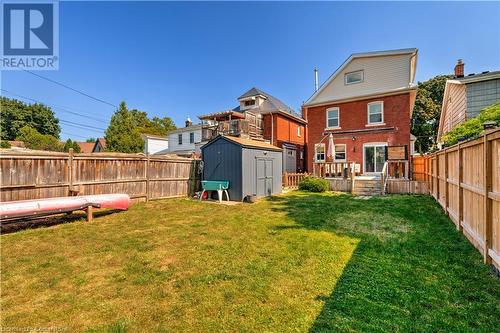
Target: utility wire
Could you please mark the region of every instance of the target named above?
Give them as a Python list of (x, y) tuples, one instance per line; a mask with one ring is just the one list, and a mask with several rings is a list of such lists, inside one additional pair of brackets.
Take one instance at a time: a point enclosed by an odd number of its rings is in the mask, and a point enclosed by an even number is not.
[(37, 103), (38, 103), (50, 106), (61, 111), (65, 112), (82, 117), (90, 119), (107, 124), (108, 122), (102, 118), (98, 118), (94, 117), (84, 114), (69, 110), (67, 106), (60, 106), (55, 104), (51, 104), (44, 102), (12, 92), (5, 89), (0, 89), (0, 90), (9, 94), (13, 96)]
[(85, 139), (89, 138), (84, 136), (73, 134), (68, 133), (64, 132), (61, 132), (61, 134), (63, 134), (69, 137), (79, 137)]
[(26, 72), (32, 75), (37, 77), (55, 84), (65, 88), (82, 95), (107, 105), (117, 108), (118, 106), (99, 98), (93, 96), (79, 90), (71, 87), (67, 85), (54, 80), (38, 74), (28, 70), (23, 70)]
[(65, 120), (63, 119), (59, 119), (60, 122), (64, 124), (76, 126), (83, 128), (89, 129), (93, 129), (101, 131), (105, 131), (107, 129), (92, 126), (88, 125), (81, 124), (70, 121)]

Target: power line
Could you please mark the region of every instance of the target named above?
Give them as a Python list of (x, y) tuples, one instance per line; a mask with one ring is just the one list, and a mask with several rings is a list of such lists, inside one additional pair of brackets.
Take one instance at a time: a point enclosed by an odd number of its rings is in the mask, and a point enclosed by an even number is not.
[(108, 123), (107, 121), (101, 118), (98, 118), (83, 114), (73, 111), (69, 110), (67, 106), (62, 106), (48, 103), (18, 94), (4, 89), (0, 89), (1, 90), (13, 96), (34, 102), (50, 106), (64, 112), (68, 113), (82, 117), (95, 120), (106, 124)]
[(74, 122), (68, 121), (63, 119), (59, 119), (60, 122), (69, 126), (79, 127), (80, 128), (84, 129), (95, 130), (101, 132), (105, 131), (107, 129), (92, 126), (88, 125), (79, 124)]
[(71, 87), (67, 85), (54, 80), (41, 75), (35, 73), (28, 70), (24, 70), (24, 71), (37, 77), (55, 84), (65, 88), (94, 100), (113, 107), (117, 108), (118, 106), (99, 98), (95, 97), (77, 89)]
[(65, 132), (61, 132), (61, 134), (63, 134), (69, 137), (79, 137), (85, 139), (89, 138), (88, 137), (74, 134), (70, 134)]

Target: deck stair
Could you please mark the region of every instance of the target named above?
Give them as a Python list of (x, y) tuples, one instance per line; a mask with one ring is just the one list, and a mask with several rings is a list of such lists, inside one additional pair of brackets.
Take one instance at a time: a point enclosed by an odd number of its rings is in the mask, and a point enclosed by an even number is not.
[(352, 192), (353, 194), (363, 196), (368, 196), (381, 195), (383, 186), (382, 181), (382, 177), (378, 176), (356, 176), (354, 182), (354, 188)]

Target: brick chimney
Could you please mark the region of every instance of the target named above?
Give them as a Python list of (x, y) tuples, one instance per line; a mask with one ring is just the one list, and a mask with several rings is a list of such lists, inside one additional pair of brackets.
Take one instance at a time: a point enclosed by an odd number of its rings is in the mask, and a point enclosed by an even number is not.
[(462, 59), (458, 59), (457, 63), (454, 68), (454, 71), (455, 77), (460, 78), (464, 77), (464, 64)]

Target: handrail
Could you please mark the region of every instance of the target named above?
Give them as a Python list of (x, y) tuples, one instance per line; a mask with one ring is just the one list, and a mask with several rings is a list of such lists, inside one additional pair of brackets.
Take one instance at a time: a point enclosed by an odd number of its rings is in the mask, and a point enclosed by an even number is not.
[(387, 181), (388, 177), (389, 179), (388, 174), (388, 162), (387, 160), (384, 164), (382, 171), (382, 176), (381, 174), (382, 180), (382, 195), (385, 195), (386, 191)]

